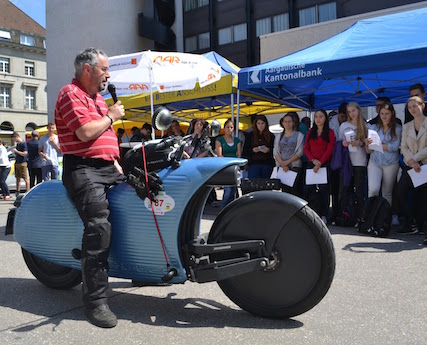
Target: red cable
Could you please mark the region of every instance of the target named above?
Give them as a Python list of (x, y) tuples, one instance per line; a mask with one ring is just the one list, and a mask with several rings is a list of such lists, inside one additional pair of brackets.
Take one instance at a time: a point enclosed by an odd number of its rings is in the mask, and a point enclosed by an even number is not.
[(146, 164), (145, 149), (144, 144), (142, 144), (142, 153), (144, 168), (145, 173), (145, 177), (147, 192), (148, 197), (150, 201), (152, 211), (154, 220), (158, 234), (161, 244), (165, 259), (167, 266), (169, 266), (169, 264), (164, 244), (159, 228), (156, 216), (154, 210), (152, 199), (150, 195), (148, 179), (148, 173)]

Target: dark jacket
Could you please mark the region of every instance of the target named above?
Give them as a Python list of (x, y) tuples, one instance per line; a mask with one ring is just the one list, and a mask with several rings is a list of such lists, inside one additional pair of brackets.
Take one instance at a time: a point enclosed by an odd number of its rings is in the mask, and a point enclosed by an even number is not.
[(343, 146), (341, 140), (336, 141), (332, 157), (331, 164), (331, 170), (340, 170), (340, 174), (343, 178), (344, 186), (346, 187), (350, 186), (351, 179), (353, 174), (353, 167), (350, 158), (348, 148)]

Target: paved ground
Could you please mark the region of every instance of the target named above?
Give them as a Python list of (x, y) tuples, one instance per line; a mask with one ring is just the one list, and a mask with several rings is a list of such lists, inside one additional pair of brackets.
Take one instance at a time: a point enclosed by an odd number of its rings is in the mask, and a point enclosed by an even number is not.
[[(255, 317), (241, 310), (226, 297), (215, 283), (202, 284), (188, 283), (179, 286), (163, 287), (134, 287), (126, 280), (112, 279), (113, 296), (110, 305), (119, 318), (119, 326), (110, 330), (98, 329), (85, 321), (79, 287), (66, 291), (57, 291), (46, 288), (33, 277), (26, 267), (20, 252), (20, 248), (11, 235), (4, 236), (7, 213), (13, 202), (1, 201), (0, 208), (0, 344), (222, 344), (425, 344), (427, 336), (427, 249), (421, 245), (423, 237), (419, 235), (399, 236), (393, 232), (389, 238), (374, 238), (358, 235), (355, 229), (330, 227), (336, 252), (337, 261), (336, 274), (331, 289), (321, 303), (309, 312), (289, 320), (271, 320)], [(202, 223), (203, 228), (206, 232), (215, 217), (215, 209), (209, 208)]]

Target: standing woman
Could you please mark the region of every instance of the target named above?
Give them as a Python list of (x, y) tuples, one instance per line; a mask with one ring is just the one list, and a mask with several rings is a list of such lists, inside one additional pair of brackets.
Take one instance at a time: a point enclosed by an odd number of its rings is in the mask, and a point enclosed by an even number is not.
[(282, 184), (282, 191), (290, 193), (295, 195), (302, 196), (302, 192), (299, 188), (300, 184), (302, 164), (301, 159), (304, 153), (304, 135), (295, 129), (295, 124), (294, 117), (288, 113), (280, 120), (280, 125), (283, 129), (282, 133), (276, 135), (273, 152), (274, 157), (276, 161), (276, 165), (281, 167), (285, 171), (292, 170), (298, 174), (293, 187)]
[(8, 157), (7, 151), (3, 144), (1, 140), (0, 141), (0, 187), (2, 191), (2, 199), (5, 200), (10, 200), (11, 198), (8, 186), (7, 185), (6, 180), (9, 174), (11, 169), (11, 165), (9, 160)]
[[(427, 191), (427, 184), (414, 188), (412, 181), (407, 171), (413, 168), (418, 174), (421, 170), (421, 165), (427, 164), (427, 118), (423, 113), (425, 105), (422, 99), (417, 96), (412, 96), (407, 103), (407, 108), (414, 119), (403, 125), (401, 147), (401, 152), (403, 156), (403, 160), (406, 165), (398, 185), (398, 196), (400, 209), (405, 217), (405, 223), (403, 229), (398, 232), (409, 234), (417, 233), (422, 230), (422, 226), (426, 215), (426, 206), (425, 198)], [(408, 203), (409, 191), (412, 191), (412, 208)], [(427, 246), (427, 236), (423, 244)]]
[(253, 179), (259, 178), (266, 179), (270, 178), (274, 164), (273, 153), (274, 136), (269, 130), (267, 118), (263, 115), (257, 115), (254, 120), (252, 132), (248, 134), (247, 140), (245, 142), (244, 153), (244, 157), (248, 159), (249, 163), (248, 178)]
[(201, 138), (203, 130), (207, 126), (207, 122), (201, 118), (197, 118), (193, 120), (192, 127), (189, 134), (190, 134), (192, 135), (192, 139), (188, 141), (184, 151), (184, 158), (198, 158), (207, 157), (209, 152), (207, 151), (203, 151), (202, 148), (198, 148), (197, 147), (196, 152), (194, 152), (195, 148), (192, 144), (196, 140), (196, 136), (199, 140)]
[(399, 168), (399, 148), (401, 140), (402, 128), (396, 121), (396, 116), (394, 108), (392, 104), (385, 102), (380, 106), (379, 113), (379, 118), (377, 123), (369, 126), (373, 130), (377, 131), (381, 141), (384, 152), (369, 150), (368, 146), (372, 143), (372, 139), (368, 138), (365, 139), (366, 150), (370, 153), (369, 163), (367, 168), (368, 176), (368, 197), (378, 196), (381, 189), (382, 195), (392, 206), (392, 193)]
[[(340, 125), (339, 132), (339, 137), (342, 141), (342, 145), (349, 148), (349, 154), (353, 169), (353, 184), (349, 188), (354, 188), (357, 201), (357, 212), (356, 216), (359, 222), (362, 216), (365, 202), (365, 188), (367, 159), (367, 154), (364, 147), (367, 131), (359, 104), (355, 102), (350, 102), (347, 106), (347, 110), (348, 120)], [(345, 133), (352, 132), (351, 139), (347, 141)]]
[[(333, 153), (335, 142), (335, 135), (333, 130), (329, 128), (328, 117), (326, 111), (323, 109), (318, 109), (314, 115), (314, 122), (312, 128), (308, 131), (304, 147), (304, 153), (308, 160), (307, 169), (313, 169), (315, 173), (322, 167), (326, 167), (328, 170), (328, 177), (329, 175), (329, 166)], [(323, 222), (327, 225), (327, 219), (329, 207), (329, 184), (318, 184), (319, 194), (321, 199), (319, 203), (319, 207), (315, 210), (321, 217)], [(308, 199), (310, 195), (314, 194), (316, 189), (316, 185), (306, 185), (304, 190), (305, 198)]]
[[(240, 139), (236, 137), (233, 137), (234, 125), (231, 119), (228, 119), (224, 125), (224, 135), (217, 138), (216, 143), (216, 152), (218, 157), (235, 157), (240, 158), (242, 149)], [(224, 192), (221, 206), (223, 208), (232, 201), (233, 201), (237, 192), (237, 186), (224, 186)]]

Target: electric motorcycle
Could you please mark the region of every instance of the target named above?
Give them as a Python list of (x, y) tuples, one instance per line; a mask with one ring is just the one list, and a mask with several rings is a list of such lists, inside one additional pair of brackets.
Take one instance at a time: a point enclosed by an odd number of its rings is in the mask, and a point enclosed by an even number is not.
[[(278, 191), (256, 191), (241, 196), (221, 210), (208, 233), (200, 234), (201, 219), (209, 193), (216, 186), (234, 186), (240, 183), (240, 168), (246, 164), (246, 159), (209, 157), (201, 159), (181, 159), (188, 137), (170, 137), (165, 139), (147, 142), (130, 149), (127, 170), (128, 180), (110, 189), (108, 195), (112, 236), (109, 260), (109, 276), (135, 280), (140, 282), (177, 284), (189, 281), (200, 283), (216, 281), (225, 294), (237, 305), (250, 313), (269, 318), (288, 318), (304, 313), (320, 302), (327, 292), (332, 282), (335, 269), (335, 255), (330, 233), (318, 215), (301, 198)], [(41, 283), (56, 289), (69, 289), (81, 283), (81, 266), (80, 253), (83, 231), (83, 224), (61, 181), (48, 181), (36, 186), (24, 195), (16, 212), (13, 229), (15, 238), (22, 248), (24, 260), (32, 273)], [(170, 113), (164, 109), (153, 115), (153, 127), (164, 131), (172, 120)], [(219, 134), (220, 124), (211, 124), (206, 137)], [(196, 145), (209, 147), (208, 141), (201, 138)]]

